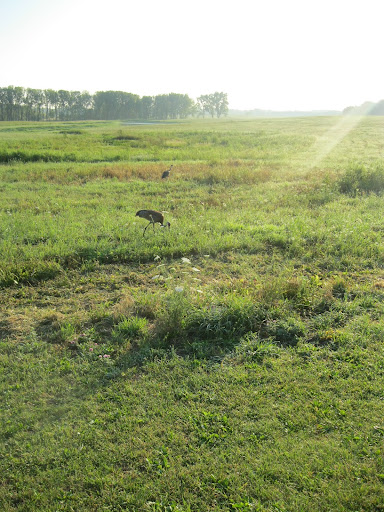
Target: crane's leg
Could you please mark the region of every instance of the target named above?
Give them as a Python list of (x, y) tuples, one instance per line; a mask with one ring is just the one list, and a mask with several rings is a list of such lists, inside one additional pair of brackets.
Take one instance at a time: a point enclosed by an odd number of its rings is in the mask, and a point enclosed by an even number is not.
[(145, 228), (143, 232), (143, 237), (145, 234), (146, 230), (149, 226), (150, 224), (154, 224), (153, 223), (151, 220), (149, 223)]
[(155, 231), (155, 227), (154, 226), (155, 226), (155, 222), (151, 214), (150, 218), (151, 216), (151, 223), (153, 224), (153, 231)]

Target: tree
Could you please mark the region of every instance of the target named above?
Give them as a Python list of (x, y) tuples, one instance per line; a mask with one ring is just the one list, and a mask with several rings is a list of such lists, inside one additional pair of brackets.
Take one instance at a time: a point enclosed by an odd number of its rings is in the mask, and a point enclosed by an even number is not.
[(154, 98), (151, 96), (143, 96), (140, 101), (140, 113), (139, 117), (143, 119), (148, 119), (152, 118), (154, 102)]
[(201, 95), (197, 100), (198, 115), (202, 115), (204, 118), (205, 113), (209, 113), (212, 118), (216, 115), (218, 119), (223, 115), (227, 115), (228, 111), (228, 103), (227, 94), (223, 92), (216, 92), (212, 94)]
[(58, 118), (59, 97), (58, 92), (51, 89), (44, 90), (46, 109), (46, 119), (49, 120), (51, 116), (51, 107), (53, 107), (54, 113), (54, 118), (57, 122)]
[(212, 100), (217, 118), (219, 118), (223, 115), (227, 115), (228, 113), (228, 101), (227, 94), (223, 92), (215, 92), (212, 96)]
[(26, 112), (26, 120), (29, 121), (33, 121), (37, 120), (36, 109), (38, 98), (38, 94), (36, 89), (28, 88), (27, 87), (25, 96)]
[(14, 87), (14, 99), (15, 111), (14, 116), (15, 114), (15, 120), (22, 120), (23, 118), (23, 112), (24, 102), (25, 92), (23, 88), (21, 87)]
[(61, 120), (69, 120), (68, 110), (70, 99), (70, 94), (68, 91), (64, 90), (59, 90), (58, 93), (59, 118)]
[(7, 120), (6, 117), (6, 96), (7, 98), (6, 92), (6, 88), (0, 88), (0, 120), (3, 121)]
[(193, 106), (194, 104), (192, 100), (188, 95), (184, 94), (171, 93), (169, 94), (164, 94), (155, 96), (154, 99), (152, 111), (152, 117), (155, 119), (176, 119), (185, 118), (193, 113)]
[(180, 119), (186, 118), (187, 117), (193, 113), (194, 104), (193, 100), (187, 95), (185, 94), (177, 94), (176, 97), (176, 117)]
[(107, 92), (103, 91), (97, 91), (94, 97), (94, 110), (96, 119), (107, 119), (105, 120), (111, 119), (112, 109), (112, 102), (111, 91)]
[(93, 116), (90, 111), (93, 105), (92, 96), (86, 91), (81, 92), (79, 91), (70, 91), (68, 98), (68, 114), (71, 120), (79, 120), (88, 119)]
[(140, 106), (140, 99), (138, 95), (133, 94), (120, 91), (102, 91), (95, 94), (94, 99), (94, 110), (96, 119), (104, 119), (108, 120), (117, 119), (124, 119), (135, 118), (139, 116)]
[(93, 117), (93, 105), (94, 107), (93, 96), (87, 91), (83, 91), (81, 94), (79, 99), (81, 104), (81, 115), (80, 119), (92, 119)]
[(39, 89), (35, 89), (34, 92), (34, 102), (36, 106), (37, 110), (36, 115), (37, 122), (41, 120), (41, 111), (44, 104), (44, 96), (43, 91)]
[(167, 119), (168, 117), (168, 100), (167, 95), (163, 94), (164, 95), (159, 95), (155, 96), (154, 100), (153, 111), (153, 118), (156, 119)]
[(5, 120), (12, 121), (16, 120), (20, 120), (22, 115), (22, 110), (21, 108), (24, 101), (24, 90), (20, 87), (9, 86), (3, 90), (2, 98), (5, 106), (1, 109), (5, 112)]
[(226, 95), (222, 93), (202, 96), (197, 104), (186, 94), (173, 93), (141, 97), (135, 94), (119, 91), (100, 91), (93, 95), (86, 91), (75, 91), (44, 89), (46, 90), (9, 86), (0, 89), (0, 120), (19, 120), (36, 121), (53, 119), (62, 121), (92, 119), (103, 119), (108, 120), (121, 119), (181, 119), (191, 115), (195, 115), (197, 107), (202, 114), (207, 112), (218, 117), (226, 112)]
[(215, 106), (213, 100), (213, 95), (211, 94), (207, 94), (205, 95), (201, 95), (197, 100), (200, 110), (202, 116), (204, 117), (205, 113), (209, 113), (213, 119), (215, 112)]
[(118, 114), (118, 119), (134, 119), (139, 116), (140, 106), (140, 97), (135, 94), (124, 92), (119, 93), (120, 110)]
[(377, 115), (381, 116), (384, 115), (384, 100), (380, 100), (379, 102), (375, 103), (375, 104), (370, 111), (370, 115)]
[(205, 113), (209, 111), (208, 108), (209, 99), (208, 101), (208, 95), (201, 95), (201, 96), (197, 98), (196, 107), (197, 111), (197, 115), (200, 116), (205, 117)]

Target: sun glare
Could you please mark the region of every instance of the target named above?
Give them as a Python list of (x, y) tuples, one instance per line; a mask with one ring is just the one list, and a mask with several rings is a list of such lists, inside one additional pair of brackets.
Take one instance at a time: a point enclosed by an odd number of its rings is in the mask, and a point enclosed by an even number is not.
[(338, 118), (338, 122), (323, 134), (319, 136), (312, 148), (313, 158), (309, 163), (309, 167), (313, 168), (319, 165), (319, 163), (325, 159), (338, 144), (360, 123), (363, 118), (363, 116), (354, 115), (348, 116), (349, 115)]

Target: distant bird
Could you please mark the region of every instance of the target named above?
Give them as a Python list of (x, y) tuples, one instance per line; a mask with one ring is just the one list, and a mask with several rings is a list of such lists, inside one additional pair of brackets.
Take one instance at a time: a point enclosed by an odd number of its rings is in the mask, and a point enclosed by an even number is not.
[(162, 179), (168, 178), (170, 174), (171, 168), (172, 170), (173, 165), (171, 165), (170, 168), (162, 173)]
[(164, 223), (164, 217), (162, 213), (158, 211), (152, 210), (147, 210), (143, 209), (145, 210), (139, 210), (136, 214), (136, 216), (143, 218), (149, 221), (149, 223), (145, 228), (143, 232), (143, 237), (145, 233), (145, 232), (149, 225), (153, 224), (153, 228), (154, 230), (155, 223), (159, 223), (162, 227), (168, 227), (169, 230), (170, 228), (170, 224), (168, 221), (165, 226)]

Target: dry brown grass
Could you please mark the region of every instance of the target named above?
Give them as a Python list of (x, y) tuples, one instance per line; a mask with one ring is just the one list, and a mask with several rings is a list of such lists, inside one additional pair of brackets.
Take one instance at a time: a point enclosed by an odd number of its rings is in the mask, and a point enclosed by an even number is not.
[[(240, 184), (244, 183), (248, 184), (263, 183), (270, 181), (274, 173), (272, 169), (265, 166), (259, 167), (253, 162), (242, 162), (234, 159), (233, 161), (223, 162), (219, 164), (210, 164), (197, 162), (183, 163), (175, 163), (169, 180), (173, 181), (178, 180), (193, 180), (200, 183), (211, 184), (219, 183), (236, 184)], [(102, 178), (118, 179), (120, 181), (140, 180), (147, 181), (161, 181), (161, 175), (166, 166), (164, 164), (150, 163), (143, 164), (131, 163), (119, 164), (110, 164), (95, 171), (95, 177)]]

